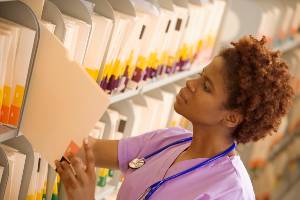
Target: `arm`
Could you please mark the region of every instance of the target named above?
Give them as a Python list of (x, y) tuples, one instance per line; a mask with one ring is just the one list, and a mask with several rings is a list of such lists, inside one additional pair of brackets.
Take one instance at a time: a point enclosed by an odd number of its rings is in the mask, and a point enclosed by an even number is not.
[[(118, 146), (119, 140), (113, 140), (95, 139), (89, 136), (88, 141), (94, 155), (95, 161), (95, 165), (96, 167), (100, 167), (112, 169), (117, 169), (119, 168), (118, 157)], [(81, 148), (78, 153), (77, 156), (83, 160), (85, 160), (84, 148)]]

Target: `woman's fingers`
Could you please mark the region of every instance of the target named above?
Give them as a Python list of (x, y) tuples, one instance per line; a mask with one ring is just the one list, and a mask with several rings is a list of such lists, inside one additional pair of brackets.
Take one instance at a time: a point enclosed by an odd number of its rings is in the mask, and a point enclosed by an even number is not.
[(65, 185), (66, 189), (68, 187), (76, 188), (78, 185), (78, 181), (77, 181), (73, 172), (73, 171), (68, 163), (64, 161), (60, 163), (61, 162), (57, 161), (55, 162), (57, 169), (57, 171)]
[(83, 143), (85, 153), (86, 161), (86, 170), (88, 174), (88, 176), (89, 174), (91, 179), (94, 176), (95, 172), (95, 160), (93, 152), (91, 146), (88, 142), (88, 139), (85, 139)]
[(76, 177), (81, 184), (84, 184), (86, 182), (87, 176), (85, 171), (85, 167), (82, 161), (79, 157), (76, 157), (72, 155), (69, 155), (69, 158), (75, 172), (76, 176)]

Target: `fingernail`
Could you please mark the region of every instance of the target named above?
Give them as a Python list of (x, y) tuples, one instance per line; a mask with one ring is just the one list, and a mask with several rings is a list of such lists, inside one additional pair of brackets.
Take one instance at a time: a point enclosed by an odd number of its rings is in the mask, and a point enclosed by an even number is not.
[(67, 152), (66, 156), (68, 157), (72, 157), (73, 156), (72, 152)]

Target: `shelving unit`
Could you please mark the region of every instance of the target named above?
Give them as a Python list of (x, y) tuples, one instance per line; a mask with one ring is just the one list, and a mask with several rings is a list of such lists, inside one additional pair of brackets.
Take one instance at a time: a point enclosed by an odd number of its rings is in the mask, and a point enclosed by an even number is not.
[[(22, 107), (21, 111), (20, 116), (22, 116), (26, 99), (28, 89), (31, 75), (33, 69), (33, 65), (37, 49), (39, 38), (39, 28), (37, 20), (34, 14), (30, 8), (23, 3), (18, 1), (13, 0), (9, 1), (0, 2), (0, 17), (10, 20), (22, 25), (30, 28), (36, 31), (36, 35), (31, 56), (30, 65), (27, 78), (25, 91), (24, 92), (24, 98), (22, 103)], [(18, 126), (18, 127), (13, 127), (0, 124), (0, 142), (16, 137), (18, 134), (21, 121), (22, 117), (21, 117), (20, 118)], [(21, 10), (22, 12), (19, 11)]]
[[(187, 78), (201, 72), (202, 68), (211, 62), (207, 60), (207, 62), (200, 66), (192, 66), (190, 70), (185, 71), (181, 72), (177, 72), (177, 73), (160, 79), (156, 79), (152, 80), (139, 88), (135, 90), (134, 89), (128, 90), (123, 93), (117, 94), (111, 96), (110, 99), (111, 104), (114, 104), (119, 102), (133, 97), (156, 89), (168, 84), (170, 84), (183, 79)], [(277, 47), (274, 47), (274, 50), (279, 50), (284, 53), (285, 53), (299, 46), (300, 46), (300, 36), (292, 40), (290, 40)]]
[(18, 135), (18, 130), (16, 128), (12, 128), (7, 126), (2, 125), (2, 127), (0, 124), (0, 143), (15, 137)]
[[(39, 36), (40, 36), (38, 20), (33, 12), (27, 5), (22, 2), (14, 0), (9, 1), (0, 1), (0, 17), (14, 22), (26, 27), (30, 28), (36, 32), (32, 49), (29, 67), (28, 73), (25, 86), (24, 97), (22, 103), (19, 122), (17, 126), (15, 127), (0, 124), (0, 142), (16, 149), (22, 153), (26, 155), (26, 157), (20, 190), (19, 195), (19, 199), (26, 199), (27, 194), (32, 171), (33, 163), (33, 150), (31, 145), (28, 141), (24, 136), (18, 136), (20, 131), (20, 127), (27, 97), (28, 90), (30, 82), (39, 41)], [(6, 156), (5, 152), (0, 148), (0, 163), (4, 168), (2, 179), (0, 185), (0, 199), (4, 199), (4, 194), (9, 175), (9, 165)]]
[(130, 98), (159, 88), (166, 85), (174, 83), (178, 81), (189, 77), (201, 72), (201, 70), (211, 61), (208, 61), (202, 65), (198, 66), (194, 66), (189, 70), (181, 72), (177, 72), (176, 74), (170, 75), (166, 77), (159, 79), (152, 80), (139, 88), (135, 90), (129, 90), (119, 94), (111, 96), (110, 102), (113, 104)]

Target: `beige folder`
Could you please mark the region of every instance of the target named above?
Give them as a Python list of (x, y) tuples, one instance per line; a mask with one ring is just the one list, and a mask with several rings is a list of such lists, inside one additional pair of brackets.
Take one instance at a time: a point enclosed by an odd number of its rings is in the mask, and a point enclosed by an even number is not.
[(109, 105), (109, 98), (83, 68), (75, 62), (70, 60), (62, 43), (46, 29), (47, 28), (40, 23), (40, 39), (32, 76), (20, 130), (29, 140), (32, 144), (35, 150), (41, 154), (53, 167), (54, 159), (60, 159), (70, 142), (73, 141), (80, 145), (84, 137), (87, 137), (90, 131)]

